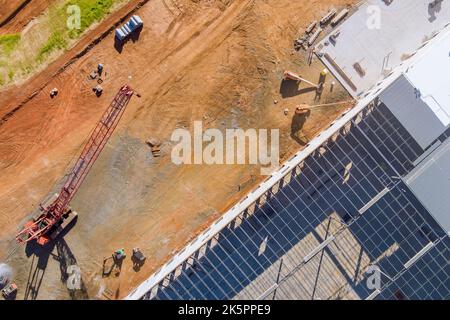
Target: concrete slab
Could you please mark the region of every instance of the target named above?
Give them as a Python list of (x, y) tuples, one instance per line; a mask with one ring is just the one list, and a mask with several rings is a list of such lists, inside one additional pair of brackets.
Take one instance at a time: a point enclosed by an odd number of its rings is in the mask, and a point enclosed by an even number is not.
[[(395, 67), (399, 65), (418, 49), (437, 32), (449, 24), (450, 10), (450, 2), (437, 1), (434, 6), (430, 6), (430, 0), (394, 1), (389, 5), (380, 0), (367, 0), (359, 7), (357, 11), (341, 24), (334, 28), (332, 32), (341, 31), (335, 43), (330, 42), (328, 36), (316, 45), (316, 51), (321, 59), (337, 77), (351, 94), (356, 98), (360, 97), (378, 82), (386, 77)], [(360, 65), (363, 75), (355, 69), (356, 62)]]

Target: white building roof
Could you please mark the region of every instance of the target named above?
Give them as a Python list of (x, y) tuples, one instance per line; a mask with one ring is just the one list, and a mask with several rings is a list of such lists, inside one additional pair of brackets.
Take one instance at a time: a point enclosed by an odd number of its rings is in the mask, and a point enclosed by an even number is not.
[(433, 111), (445, 127), (450, 124), (450, 38), (450, 31), (447, 27), (447, 32), (439, 40), (439, 42), (433, 44), (422, 57), (411, 66), (405, 74), (414, 87), (420, 91), (421, 98)]
[[(322, 60), (349, 92), (354, 97), (359, 99), (379, 81), (404, 61), (406, 57), (413, 53), (437, 32), (439, 32), (448, 25), (450, 14), (450, 1), (436, 2), (433, 8), (431, 0), (396, 0), (388, 4), (380, 0), (367, 0), (361, 2), (356, 11), (330, 33), (341, 31), (334, 44), (330, 43), (329, 36), (325, 37), (316, 47), (318, 53), (327, 54), (330, 59), (322, 58)], [(364, 74), (359, 74), (355, 68), (355, 62), (364, 70)], [(354, 87), (344, 79), (348, 79), (353, 83)], [(379, 25), (375, 26), (378, 20)], [(345, 78), (340, 73), (345, 74)]]
[(448, 26), (428, 42), (408, 59), (394, 70), (389, 80), (381, 81), (379, 90), (380, 98), (421, 147), (425, 149), (443, 133), (450, 126), (450, 91), (448, 87), (450, 80), (450, 26)]
[(427, 209), (435, 218), (437, 222), (441, 225), (443, 229), (450, 233), (450, 139), (447, 139), (443, 145), (436, 150), (424, 161), (411, 172), (405, 180), (406, 182)]

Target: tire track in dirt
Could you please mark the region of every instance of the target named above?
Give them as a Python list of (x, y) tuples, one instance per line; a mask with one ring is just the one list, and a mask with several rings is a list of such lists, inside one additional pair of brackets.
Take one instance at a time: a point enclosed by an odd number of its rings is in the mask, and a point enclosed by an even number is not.
[[(42, 71), (30, 79), (26, 80), (29, 85), (21, 84), (7, 88), (1, 92), (6, 99), (0, 108), (11, 109), (0, 117), (0, 127), (12, 117), (38, 94), (56, 77), (65, 71), (69, 67), (89, 52), (112, 32), (129, 17), (151, 0), (136, 0), (124, 5), (98, 25), (95, 29), (89, 32), (73, 47), (48, 66)], [(22, 100), (17, 106), (13, 106), (17, 100)]]
[[(160, 85), (155, 87), (149, 95), (152, 97), (151, 101), (147, 101), (145, 111), (144, 107), (140, 107), (134, 115), (134, 119), (141, 117), (141, 112), (152, 112), (151, 108), (158, 100), (169, 92), (183, 77), (183, 71), (195, 68), (197, 64), (201, 62), (205, 55), (221, 45), (233, 32), (238, 27), (241, 20), (240, 15), (245, 15), (250, 6), (254, 4), (254, 0), (235, 1), (221, 14), (217, 15), (202, 25), (207, 27), (201, 32), (197, 31), (187, 39), (169, 51), (165, 56), (149, 65), (149, 70), (157, 70), (160, 74)], [(170, 74), (167, 74), (165, 66), (170, 66)]]
[[(72, 111), (72, 116), (76, 107), (79, 110), (78, 104), (69, 103), (77, 100), (72, 94), (79, 94), (79, 90), (82, 83), (79, 78), (72, 76), (77, 72), (68, 70), (74, 66), (71, 64), (64, 69), (70, 75), (63, 73), (52, 79), (51, 86), (58, 86), (61, 90), (54, 103), (48, 103), (48, 96), (45, 94), (39, 94), (35, 101), (31, 105), (33, 107), (30, 112), (44, 112), (46, 115), (37, 116), (33, 126), (34, 138), (29, 147), (24, 147), (21, 141), (27, 141), (27, 139), (17, 139), (13, 143), (20, 141), (18, 145), (13, 147), (12, 157), (14, 161), (6, 161), (15, 165), (23, 162), (27, 163), (32, 160), (35, 154), (39, 154), (40, 149), (51, 149), (56, 148), (56, 145), (66, 137), (62, 135), (56, 139), (51, 139), (54, 135), (54, 131), (64, 133), (69, 132), (58, 128)], [(171, 70), (170, 74), (163, 75), (157, 79), (151, 89), (158, 93), (151, 96), (151, 100), (159, 95), (159, 91), (165, 92), (166, 84), (173, 80), (173, 74), (183, 72), (184, 68), (194, 66), (196, 61), (201, 60), (205, 53), (219, 45), (226, 39), (233, 30), (232, 25), (237, 18), (239, 13), (242, 12), (251, 1), (237, 1), (226, 10), (221, 18), (216, 15), (205, 24), (202, 18), (197, 27), (203, 32), (192, 32), (195, 34), (190, 39), (189, 44), (179, 45), (184, 39), (171, 46), (171, 49), (178, 47), (179, 51), (173, 50), (169, 50), (167, 56), (167, 64), (171, 65)], [(47, 107), (34, 110), (33, 110), (38, 105), (44, 105)], [(201, 30), (206, 25), (210, 26), (205, 30)], [(146, 79), (145, 75), (141, 75), (141, 80)], [(87, 87), (81, 91), (90, 91)], [(157, 60), (156, 64), (160, 62), (158, 58)], [(7, 136), (9, 132), (4, 132)], [(172, 117), (176, 117), (175, 113)]]
[(23, 0), (17, 7), (2, 20), (0, 22), (0, 28), (1, 28), (10, 22), (31, 2), (31, 0)]

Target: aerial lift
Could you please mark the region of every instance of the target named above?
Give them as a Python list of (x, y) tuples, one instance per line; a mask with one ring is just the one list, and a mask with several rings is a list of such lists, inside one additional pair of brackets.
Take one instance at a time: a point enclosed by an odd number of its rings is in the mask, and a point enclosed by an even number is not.
[(296, 81), (299, 85), (302, 81), (309, 84), (315, 88), (318, 94), (321, 94), (323, 90), (328, 71), (329, 70), (325, 69), (320, 73), (319, 83), (317, 84), (314, 83), (305, 79), (298, 74), (291, 71), (285, 71), (283, 77), (285, 81), (288, 80)]
[(23, 229), (17, 234), (16, 239), (19, 243), (24, 243), (36, 239), (38, 244), (43, 245), (47, 244), (50, 240), (55, 238), (77, 215), (69, 206), (70, 201), (71, 201), (88, 173), (115, 129), (123, 114), (134, 92), (129, 86), (126, 85), (121, 88), (95, 128), (75, 165), (68, 176), (65, 183), (59, 193), (54, 196), (47, 204), (41, 204), (39, 207), (39, 213), (36, 218), (26, 223)]
[(314, 87), (318, 88), (319, 86), (319, 85), (307, 80), (303, 78), (299, 75), (298, 74), (291, 71), (285, 71), (284, 76), (284, 80), (290, 80), (298, 82), (296, 83), (305, 82), (309, 84)]

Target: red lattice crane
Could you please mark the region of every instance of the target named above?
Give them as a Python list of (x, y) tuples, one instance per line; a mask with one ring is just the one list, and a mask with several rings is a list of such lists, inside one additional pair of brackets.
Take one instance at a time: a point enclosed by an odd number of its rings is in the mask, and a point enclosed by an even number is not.
[(50, 231), (56, 231), (69, 216), (73, 212), (68, 205), (76, 193), (84, 179), (112, 134), (121, 118), (133, 94), (133, 90), (128, 86), (123, 86), (119, 91), (112, 102), (99, 121), (85, 146), (80, 156), (59, 193), (54, 198), (49, 205), (40, 205), (40, 215), (36, 218), (26, 223), (22, 231), (17, 234), (16, 239), (19, 243), (24, 243), (36, 239), (39, 244), (44, 245), (51, 240)]

